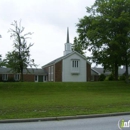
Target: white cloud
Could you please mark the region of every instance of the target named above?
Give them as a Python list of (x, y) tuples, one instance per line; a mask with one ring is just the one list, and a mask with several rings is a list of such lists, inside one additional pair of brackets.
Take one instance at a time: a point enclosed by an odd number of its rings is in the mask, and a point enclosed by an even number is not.
[(63, 55), (64, 48), (64, 44), (66, 41), (66, 29), (69, 25), (70, 33), (70, 41), (72, 44), (74, 36), (76, 36), (76, 28), (75, 26), (77, 22), (78, 24), (78, 19), (83, 17), (86, 13), (86, 11), (85, 7), (93, 4), (95, 0), (88, 0), (90, 1), (82, 0), (31, 0), (0, 0), (0, 14), (1, 18), (0, 22), (1, 28), (0, 33), (2, 36), (2, 38), (0, 38), (0, 54), (2, 54), (4, 59), (4, 56), (7, 52), (12, 50), (12, 40), (10, 40), (10, 34), (6, 32), (11, 28), (10, 24), (15, 20), (20, 21), (18, 20), (22, 19), (22, 24), (25, 28), (25, 33), (28, 32), (35, 32), (32, 36), (32, 40), (31, 40), (34, 44), (34, 45), (31, 49), (32, 58), (34, 58), (36, 63), (41, 65), (39, 66), (41, 66), (52, 60), (59, 57)]

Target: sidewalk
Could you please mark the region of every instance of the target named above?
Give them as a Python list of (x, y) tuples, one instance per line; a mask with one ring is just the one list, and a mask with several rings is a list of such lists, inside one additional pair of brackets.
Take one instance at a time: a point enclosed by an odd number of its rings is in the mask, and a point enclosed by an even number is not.
[(130, 115), (130, 112), (122, 112), (120, 113), (113, 113), (99, 114), (88, 115), (84, 115), (70, 116), (55, 117), (51, 117), (39, 118), (35, 118), (21, 119), (12, 119), (0, 120), (0, 123), (11, 123), (26, 122), (31, 122), (46, 121), (51, 121), (62, 120), (77, 119), (92, 118), (104, 117), (113, 116), (128, 115)]

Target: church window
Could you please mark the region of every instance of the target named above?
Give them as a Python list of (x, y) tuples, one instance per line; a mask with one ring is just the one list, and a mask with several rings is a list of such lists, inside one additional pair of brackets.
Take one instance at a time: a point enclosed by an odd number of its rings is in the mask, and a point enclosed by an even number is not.
[(2, 76), (2, 80), (7, 81), (8, 79), (8, 74), (3, 74)]
[(14, 76), (14, 80), (17, 81), (21, 80), (20, 79), (20, 74), (15, 74)]
[(79, 67), (79, 60), (72, 60), (72, 67), (77, 68)]
[(73, 74), (79, 74), (79, 70), (80, 60), (78, 59), (74, 59), (70, 62), (72, 63), (71, 72)]

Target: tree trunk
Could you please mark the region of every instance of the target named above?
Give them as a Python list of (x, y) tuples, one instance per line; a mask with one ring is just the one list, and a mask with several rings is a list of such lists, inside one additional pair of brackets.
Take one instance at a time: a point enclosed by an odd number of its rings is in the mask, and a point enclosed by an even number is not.
[(23, 66), (20, 67), (21, 73), (21, 82), (23, 82)]
[(23, 82), (23, 71), (21, 74), (21, 82)]

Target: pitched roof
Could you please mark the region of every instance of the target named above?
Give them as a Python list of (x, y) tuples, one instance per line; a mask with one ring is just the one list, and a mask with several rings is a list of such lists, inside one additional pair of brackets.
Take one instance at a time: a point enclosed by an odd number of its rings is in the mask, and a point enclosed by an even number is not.
[[(42, 69), (28, 68), (28, 72), (25, 68), (23, 72), (25, 74), (31, 74), (42, 75), (46, 75), (48, 73), (46, 71)], [(14, 74), (14, 72), (12, 72), (10, 68), (0, 68), (0, 74)]]
[(96, 70), (92, 68), (91, 69), (91, 73), (94, 72), (99, 75), (101, 74)]
[[(99, 74), (101, 74), (110, 75), (111, 73), (111, 71), (105, 71), (105, 73), (103, 68), (98, 68), (94, 67), (93, 69), (92, 67), (92, 70)], [(123, 68), (119, 68), (118, 70), (118, 74), (121, 75), (123, 75), (124, 74), (126, 70), (124, 66)], [(128, 67), (128, 70), (130, 74), (130, 67)]]
[(41, 67), (43, 68), (47, 66), (53, 65), (54, 64), (72, 55), (75, 53), (84, 59), (90, 64), (92, 64), (86, 60), (88, 59), (83, 55), (82, 55), (75, 51), (72, 51), (72, 52), (68, 54), (58, 58), (48, 63)]
[(92, 68), (92, 69), (99, 74), (111, 75), (110, 74), (112, 73), (109, 71), (104, 71), (104, 69), (102, 68), (97, 68), (96, 67)]

